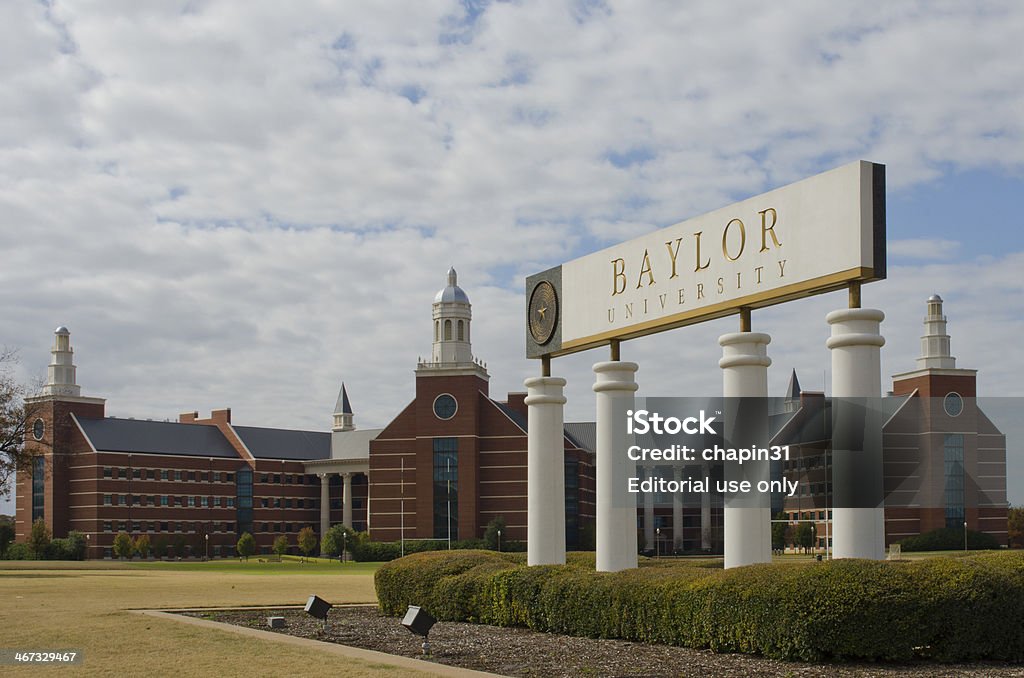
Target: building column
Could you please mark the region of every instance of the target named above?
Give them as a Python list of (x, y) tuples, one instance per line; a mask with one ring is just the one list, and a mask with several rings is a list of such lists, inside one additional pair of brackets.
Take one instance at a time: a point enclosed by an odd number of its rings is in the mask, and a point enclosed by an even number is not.
[[(701, 493), (701, 549), (710, 553), (712, 547), (711, 492), (710, 491)], [(705, 461), (701, 464), (702, 477), (706, 478), (710, 478), (710, 463)]]
[(830, 312), (825, 319), (831, 327), (831, 335), (825, 344), (831, 350), (833, 411), (833, 449), (832, 453), (833, 511), (832, 533), (834, 558), (862, 558), (880, 560), (884, 558), (885, 540), (881, 422), (873, 414), (872, 401), (881, 395), (880, 349), (886, 341), (880, 334), (880, 324), (885, 314), (877, 309), (847, 308)]
[(527, 565), (565, 564), (565, 518), (564, 405), (567, 401), (562, 392), (567, 380), (557, 377), (543, 376), (525, 380), (528, 393), (524, 401), (528, 408), (528, 474)]
[[(718, 339), (724, 353), (718, 364), (723, 371), (724, 416), (726, 427), (723, 446), (747, 446), (752, 443), (768, 444), (767, 393), (767, 368), (771, 363), (766, 348), (771, 339), (768, 334), (745, 331), (723, 335)], [(726, 568), (737, 567), (756, 563), (771, 562), (770, 495), (756, 491), (746, 495), (726, 496), (724, 511), (724, 559)], [(728, 480), (748, 480), (754, 482), (770, 479), (770, 464), (765, 461), (726, 465), (724, 478)]]
[[(643, 497), (644, 537), (646, 550), (657, 550), (655, 539), (655, 531), (654, 492), (644, 492)], [(654, 467), (644, 467), (644, 477), (647, 481), (653, 479), (654, 473)]]
[(320, 510), (320, 533), (321, 537), (325, 535), (330, 527), (329, 474), (325, 473), (317, 473), (321, 483)]
[[(673, 550), (677, 549), (681, 551), (684, 547), (683, 522), (683, 513), (682, 492), (673, 493), (672, 521), (673, 527), (672, 546)], [(683, 468), (677, 465), (674, 469), (674, 480), (680, 482), (683, 477)]]
[(635, 474), (635, 464), (627, 456), (626, 410), (633, 408), (634, 394), (638, 387), (634, 378), (639, 365), (630, 362), (611, 361), (598, 363), (592, 366), (597, 378), (593, 388), (596, 394), (596, 571), (616, 571), (637, 567), (636, 520), (636, 499), (628, 490), (627, 479)]
[(345, 472), (341, 474), (343, 481), (343, 525), (347, 528), (352, 529), (352, 490), (351, 486), (352, 472)]

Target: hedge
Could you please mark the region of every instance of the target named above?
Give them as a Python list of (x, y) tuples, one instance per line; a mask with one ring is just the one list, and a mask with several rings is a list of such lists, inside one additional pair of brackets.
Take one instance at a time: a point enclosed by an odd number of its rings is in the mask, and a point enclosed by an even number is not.
[(441, 621), (470, 621), (573, 635), (680, 645), (717, 651), (757, 653), (771, 658), (812, 661), (835, 660), (906, 660), (922, 657), (946, 662), (981, 659), (1024, 661), (1024, 554), (987, 554), (912, 562), (845, 560), (806, 564), (765, 564), (727, 570), (684, 564), (662, 564), (614, 573), (593, 572), (593, 559), (573, 558), (564, 566), (527, 567), (519, 555), (482, 551), (420, 553), (383, 565), (374, 576), (381, 610), (388, 614), (402, 615), (410, 604), (420, 605)]
[[(940, 528), (926, 533), (908, 537), (900, 541), (902, 551), (912, 552), (950, 550), (964, 550), (964, 530), (960, 528)], [(967, 530), (967, 546), (969, 550), (991, 550), (998, 549), (1002, 546), (995, 537), (988, 533)]]

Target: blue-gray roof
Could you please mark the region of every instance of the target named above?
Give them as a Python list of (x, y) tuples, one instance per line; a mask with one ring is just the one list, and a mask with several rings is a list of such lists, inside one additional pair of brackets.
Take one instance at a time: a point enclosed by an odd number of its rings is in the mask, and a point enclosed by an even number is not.
[(331, 455), (331, 434), (327, 432), (320, 432), (241, 426), (232, 427), (255, 458), (298, 460), (329, 459)]
[(189, 456), (238, 458), (238, 454), (215, 426), (209, 425), (111, 418), (97, 419), (78, 418), (79, 423), (86, 436), (97, 451), (126, 452), (145, 454), (164, 454)]

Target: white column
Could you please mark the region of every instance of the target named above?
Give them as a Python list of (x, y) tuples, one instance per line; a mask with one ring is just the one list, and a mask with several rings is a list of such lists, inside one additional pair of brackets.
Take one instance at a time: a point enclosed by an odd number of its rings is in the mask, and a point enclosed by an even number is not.
[[(682, 492), (675, 492), (673, 495), (673, 507), (672, 520), (673, 526), (672, 549), (683, 549), (683, 517)], [(674, 480), (681, 481), (683, 476), (683, 468), (677, 465), (674, 469)]]
[(320, 525), (321, 537), (326, 534), (330, 526), (330, 511), (329, 488), (329, 474), (323, 473), (317, 474), (320, 479), (321, 485), (320, 508)]
[[(766, 348), (771, 339), (766, 333), (739, 332), (722, 335), (718, 340), (724, 351), (719, 363), (723, 371), (723, 395), (725, 399), (725, 416), (727, 427), (733, 422), (744, 430), (744, 439), (766, 444), (768, 440), (767, 408), (758, 407), (758, 401), (736, 399), (767, 399), (767, 368), (771, 363)], [(771, 561), (770, 496), (752, 493), (746, 496), (726, 500), (724, 511), (724, 533), (725, 567), (729, 568)], [(731, 479), (730, 473), (742, 473), (742, 477), (748, 480), (770, 479), (769, 462), (746, 462), (742, 466), (726, 465), (725, 479)], [(737, 416), (730, 416), (729, 409), (741, 404), (752, 407), (755, 414), (741, 413)]]
[[(701, 494), (701, 549), (705, 551), (710, 551), (712, 547), (711, 534), (712, 530), (711, 521), (711, 496), (710, 492), (705, 492)], [(710, 478), (710, 464), (704, 461), (701, 466), (701, 478)]]
[(352, 472), (346, 472), (341, 474), (343, 479), (343, 525), (347, 528), (352, 529), (352, 490), (351, 486)]
[[(644, 526), (644, 531), (645, 549), (656, 551), (655, 538), (654, 492), (643, 492)], [(644, 478), (649, 480), (653, 478), (654, 474), (654, 467), (644, 467)]]
[(627, 479), (635, 475), (635, 462), (630, 461), (627, 455), (626, 411), (634, 406), (634, 394), (638, 387), (634, 377), (639, 365), (630, 362), (610, 361), (595, 364), (596, 381), (593, 387), (596, 397), (596, 571), (616, 571), (637, 567), (636, 520), (636, 498), (628, 492)]
[[(833, 483), (836, 505), (833, 509), (833, 558), (863, 558), (880, 560), (884, 558), (885, 529), (882, 497), (881, 428), (869, 416), (865, 416), (863, 450), (874, 450), (875, 454), (856, 458), (857, 450), (833, 449)], [(831, 312), (826, 317), (832, 333), (825, 345), (831, 350), (833, 398), (879, 398), (881, 394), (880, 349), (886, 341), (880, 334), (880, 324), (885, 314), (877, 309), (847, 308)], [(871, 484), (878, 501), (877, 506), (852, 507), (846, 497), (856, 481), (858, 494), (867, 495), (872, 492), (864, 485)], [(857, 479), (850, 477), (847, 470), (855, 471)]]
[(565, 564), (565, 515), (564, 440), (563, 409), (567, 401), (562, 392), (567, 380), (557, 377), (536, 377), (525, 380), (528, 393), (524, 401), (528, 408), (528, 505), (527, 528), (528, 565)]

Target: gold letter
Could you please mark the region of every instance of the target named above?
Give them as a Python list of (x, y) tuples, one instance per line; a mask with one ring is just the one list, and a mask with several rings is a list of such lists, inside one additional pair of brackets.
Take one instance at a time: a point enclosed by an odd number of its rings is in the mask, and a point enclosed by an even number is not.
[[(745, 227), (742, 221), (738, 218), (733, 218), (726, 226), (723, 232), (722, 243), (722, 250), (723, 254), (728, 260), (733, 261), (737, 260), (742, 254), (745, 247)], [(741, 238), (739, 251), (735, 257), (729, 255), (727, 247), (727, 238), (730, 226), (734, 223), (739, 223)]]
[(614, 308), (609, 308), (608, 311), (608, 319), (609, 323), (614, 323)]
[[(626, 284), (626, 280), (624, 272), (625, 268), (625, 261), (621, 258), (612, 260), (613, 270), (613, 288), (612, 297), (623, 292)], [(621, 288), (619, 285), (621, 279)]]
[(704, 231), (698, 230), (694, 235), (697, 240), (697, 267), (693, 269), (693, 272), (704, 269), (711, 265), (711, 259), (709, 258), (707, 263), (700, 264), (700, 235)]
[(669, 253), (671, 261), (671, 274), (669, 279), (677, 278), (676, 261), (682, 238), (680, 237), (675, 240), (675, 250), (673, 251), (671, 240), (665, 243)]
[[(766, 244), (766, 234), (770, 234), (772, 240), (776, 248), (781, 247), (781, 244), (773, 230), (777, 222), (777, 211), (773, 208), (767, 208), (759, 213), (761, 216), (761, 238), (762, 244), (760, 252), (765, 252), (768, 248)], [(772, 222), (771, 226), (766, 226), (766, 215), (769, 211), (772, 215)]]
[(778, 262), (780, 269), (780, 277), (784, 277), (784, 268), (787, 260), (780, 260)]
[(717, 280), (717, 290), (718, 294), (722, 294), (724, 290), (724, 278), (720, 277)]
[(755, 268), (755, 270), (757, 273), (757, 284), (761, 284), (762, 280), (761, 279), (761, 274), (764, 266), (760, 266)]
[(698, 283), (697, 286), (697, 299), (699, 300), (703, 298), (703, 283)]
[(637, 290), (642, 286), (642, 276), (646, 273), (649, 279), (647, 285), (649, 286), (655, 283), (651, 268), (651, 263), (649, 257), (648, 250), (645, 249), (643, 257), (642, 267), (638, 279)]
[(631, 302), (624, 305), (625, 311), (625, 319), (632, 317), (633, 311), (633, 306), (632, 302)]

